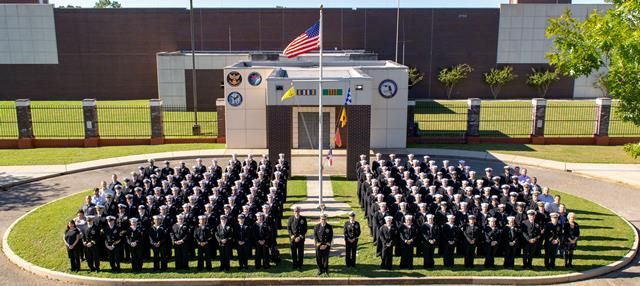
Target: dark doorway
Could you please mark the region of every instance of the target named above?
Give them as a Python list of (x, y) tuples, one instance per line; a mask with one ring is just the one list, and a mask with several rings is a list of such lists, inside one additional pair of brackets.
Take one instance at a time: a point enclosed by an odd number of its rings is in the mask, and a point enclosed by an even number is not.
[[(319, 114), (316, 112), (298, 112), (298, 149), (318, 149)], [(330, 112), (323, 112), (323, 148), (328, 149), (330, 140)]]

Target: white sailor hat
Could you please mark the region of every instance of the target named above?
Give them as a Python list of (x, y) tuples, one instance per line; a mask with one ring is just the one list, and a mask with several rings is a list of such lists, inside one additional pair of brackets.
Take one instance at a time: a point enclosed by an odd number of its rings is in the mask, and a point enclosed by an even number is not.
[(443, 201), (439, 204), (442, 206), (446, 206), (449, 204), (445, 201)]
[(428, 164), (429, 163), (431, 165), (435, 164), (437, 162), (434, 160), (429, 160)]
[(550, 214), (550, 217), (553, 218), (558, 218), (559, 217), (559, 213), (555, 212), (554, 212)]
[(190, 207), (190, 204), (186, 203), (185, 203), (181, 206), (184, 208)]
[(258, 217), (265, 216), (265, 213), (261, 212), (259, 212), (255, 215)]
[(420, 203), (417, 205), (421, 208), (425, 207), (428, 205), (425, 203)]
[(157, 215), (155, 215), (152, 217), (155, 221), (157, 219), (161, 219), (161, 216)]
[(221, 215), (220, 218), (222, 221), (223, 219), (226, 220), (228, 219), (227, 215)]
[(501, 184), (501, 189), (509, 189), (510, 188), (509, 185), (503, 184), (502, 186)]
[(455, 198), (459, 198), (463, 195), (457, 193), (452, 196)]
[(511, 178), (512, 180), (517, 179), (518, 179), (518, 176), (515, 175), (511, 176)]
[(524, 202), (517, 202), (516, 205), (518, 206), (522, 206), (522, 207), (526, 205), (526, 203)]
[(458, 204), (462, 207), (463, 206), (467, 206), (467, 202), (461, 202)]
[(223, 208), (227, 209), (228, 207), (230, 210), (231, 206), (230, 204), (224, 204)]
[(516, 192), (510, 192), (509, 196), (510, 195), (512, 197), (517, 197), (518, 195), (518, 193)]
[[(434, 197), (437, 198), (441, 198), (444, 196), (441, 194), (435, 194)], [(435, 187), (434, 185), (433, 187)]]
[(250, 206), (248, 205), (243, 205), (242, 208), (243, 210), (248, 209), (250, 209)]
[(387, 204), (385, 203), (387, 202), (381, 202), (377, 204), (381, 207), (385, 206), (383, 207), (386, 207)]
[(87, 215), (86, 218), (88, 220), (94, 220), (95, 218), (95, 216), (91, 215)]
[(198, 218), (198, 220), (202, 220), (206, 219), (206, 216), (202, 215), (199, 215)]
[(101, 204), (99, 204), (94, 207), (97, 209), (104, 209), (104, 206)]
[(449, 214), (448, 216), (447, 214), (447, 219), (455, 219), (455, 216), (451, 214)]
[(137, 223), (138, 221), (138, 219), (134, 217), (132, 218), (131, 218), (128, 220), (132, 223)]
[(539, 206), (544, 206), (545, 203), (541, 201), (538, 201), (537, 204)]
[(297, 211), (301, 210), (301, 207), (298, 205), (296, 205), (292, 207), (293, 212), (294, 211)]
[(384, 217), (385, 221), (392, 221), (393, 219), (393, 217), (391, 216), (386, 216)]
[(443, 164), (447, 164), (451, 161), (447, 160), (443, 160), (443, 162), (442, 160)]
[(166, 205), (162, 205), (158, 208), (162, 210), (162, 209), (166, 209), (169, 207)]
[(468, 218), (469, 220), (473, 220), (471, 219), (475, 220), (476, 218), (476, 216), (474, 215), (469, 215)]
[(127, 205), (123, 204), (118, 204), (118, 207), (121, 208), (127, 208)]
[(528, 210), (527, 213), (527, 215), (534, 215), (537, 213), (533, 210)]
[(408, 214), (403, 217), (406, 219), (413, 219), (413, 216), (409, 214)]
[(363, 160), (366, 159), (367, 156), (365, 154), (361, 154), (359, 157)]
[(427, 219), (432, 218), (434, 218), (434, 215), (432, 214), (428, 214), (426, 215)]
[(175, 217), (178, 219), (184, 219), (184, 215), (183, 214), (179, 214)]
[(459, 160), (458, 163), (461, 164), (465, 164), (466, 163), (465, 160)]
[(487, 207), (490, 205), (487, 203), (481, 203), (481, 207)]
[(507, 219), (509, 221), (514, 221), (515, 219), (515, 217), (513, 216), (508, 216)]
[(486, 220), (490, 221), (494, 221), (494, 223), (497, 219), (494, 217), (490, 217)]
[(493, 175), (492, 180), (497, 181), (495, 180), (499, 180), (502, 179), (498, 176), (494, 176)]
[(464, 188), (466, 192), (467, 191), (473, 191), (473, 187), (469, 186), (468, 186)]
[(504, 208), (505, 206), (505, 204), (499, 204), (498, 207), (500, 208)]
[[(270, 205), (268, 204), (263, 204), (262, 207), (264, 209), (270, 209)], [(300, 209), (300, 207), (297, 208)]]
[(408, 204), (405, 202), (400, 202), (399, 205), (401, 206), (405, 206)]
[(393, 198), (397, 199), (401, 199), (403, 197), (402, 194), (397, 194), (393, 196), (395, 197)]
[(490, 172), (494, 170), (491, 168), (485, 168), (485, 172)]
[(108, 216), (105, 218), (109, 221), (110, 221), (117, 219), (113, 216)]
[(475, 199), (479, 199), (482, 197), (479, 195), (474, 195), (473, 198)]
[(511, 169), (511, 166), (507, 165), (506, 165), (502, 168), (507, 169)]

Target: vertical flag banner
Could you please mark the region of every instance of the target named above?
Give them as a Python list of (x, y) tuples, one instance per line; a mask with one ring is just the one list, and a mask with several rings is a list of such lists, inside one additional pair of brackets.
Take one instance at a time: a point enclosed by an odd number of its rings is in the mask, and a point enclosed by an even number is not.
[(343, 106), (340, 118), (340, 127), (344, 128), (346, 126), (347, 122), (347, 117), (346, 108), (344, 107)]
[(335, 145), (338, 147), (342, 147), (342, 142), (341, 138), (340, 129), (338, 128), (336, 128), (335, 141)]
[(327, 158), (329, 165), (330, 166), (334, 165), (333, 164), (333, 155), (331, 147), (328, 153)]

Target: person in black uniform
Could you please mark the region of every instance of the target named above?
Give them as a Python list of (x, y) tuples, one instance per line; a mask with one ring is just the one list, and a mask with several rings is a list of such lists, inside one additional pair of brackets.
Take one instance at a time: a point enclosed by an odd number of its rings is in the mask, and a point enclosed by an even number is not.
[(564, 227), (564, 232), (563, 239), (564, 237), (565, 257), (565, 267), (572, 268), (573, 254), (577, 246), (577, 241), (580, 236), (580, 231), (578, 223), (575, 221), (576, 217), (575, 213), (572, 212), (567, 215), (567, 222)]
[(503, 268), (513, 268), (514, 266), (515, 257), (517, 252), (518, 246), (519, 241), (521, 241), (522, 237), (516, 224), (516, 217), (510, 215), (507, 219), (507, 226), (503, 229), (504, 245), (503, 249), (504, 253), (504, 261)]
[(413, 215), (404, 215), (404, 223), (400, 226), (399, 233), (399, 241), (401, 245), (401, 254), (400, 269), (413, 269), (413, 265), (414, 249), (415, 243), (418, 236), (418, 231), (417, 227), (413, 223)]
[(563, 226), (558, 222), (559, 214), (555, 212), (550, 214), (551, 221), (546, 224), (543, 232), (545, 245), (545, 259), (544, 264), (547, 269), (551, 269), (555, 268), (555, 262), (558, 251), (558, 248), (562, 240), (563, 230)]
[(391, 270), (392, 268), (393, 252), (392, 254), (393, 247), (395, 243), (395, 239), (397, 231), (394, 225), (393, 218), (392, 216), (387, 216), (383, 219), (385, 220), (385, 225), (381, 226), (378, 232), (378, 243), (381, 244), (381, 268), (384, 269)]
[(327, 223), (327, 217), (328, 217), (326, 213), (322, 213), (320, 217), (320, 221), (314, 228), (314, 237), (316, 252), (316, 260), (318, 268), (318, 276), (323, 274), (328, 275), (329, 263), (329, 256), (331, 245), (333, 238), (333, 230), (331, 225)]
[(111, 216), (107, 216), (107, 225), (104, 229), (104, 240), (112, 272), (120, 272), (121, 246), (122, 239), (120, 229), (116, 226), (115, 221), (115, 217)]
[(167, 269), (167, 260), (165, 247), (167, 235), (166, 229), (162, 225), (162, 217), (159, 215), (154, 215), (153, 218), (153, 226), (149, 230), (149, 237), (150, 245), (152, 249), (153, 255), (154, 271), (163, 270), (163, 271)]
[(485, 257), (484, 266), (487, 268), (495, 268), (495, 257), (497, 253), (502, 236), (501, 229), (497, 226), (496, 221), (497, 219), (493, 217), (488, 217), (488, 225), (484, 227), (485, 251)]
[(226, 215), (220, 215), (220, 223), (217, 228), (215, 233), (215, 237), (218, 243), (220, 251), (220, 271), (230, 271), (230, 261), (232, 253), (233, 239), (233, 230), (227, 222), (228, 218)]
[(302, 269), (303, 261), (304, 248), (305, 236), (307, 232), (307, 221), (305, 217), (300, 214), (301, 209), (298, 205), (293, 208), (294, 216), (289, 217), (288, 222), (287, 228), (290, 239), (290, 244), (292, 261), (293, 269)]
[(67, 250), (68, 257), (70, 260), (71, 267), (71, 271), (75, 272), (80, 270), (80, 260), (82, 248), (81, 239), (81, 235), (80, 231), (76, 226), (75, 220), (70, 220), (64, 233), (64, 238), (63, 240)]
[(236, 227), (235, 236), (235, 240), (237, 244), (237, 251), (238, 257), (239, 269), (243, 269), (248, 270), (248, 258), (251, 251), (252, 245), (252, 227), (244, 223), (246, 219), (244, 214), (240, 214), (238, 217), (238, 223)]
[(198, 226), (194, 229), (193, 234), (194, 241), (197, 251), (197, 270), (202, 272), (206, 263), (206, 268), (209, 272), (212, 268), (211, 247), (212, 233), (211, 229), (207, 226), (206, 216), (200, 215), (198, 218)]
[(465, 268), (473, 268), (474, 264), (475, 254), (476, 248), (479, 243), (484, 237), (482, 231), (480, 227), (476, 225), (476, 219), (475, 215), (468, 215), (468, 223), (462, 227), (463, 236), (464, 236), (463, 242), (464, 252), (464, 264)]
[(447, 223), (443, 225), (442, 230), (442, 234), (441, 238), (443, 247), (441, 248), (443, 259), (443, 263), (445, 267), (453, 267), (455, 262), (454, 261), (454, 249), (460, 232), (459, 228), (455, 224), (455, 216), (450, 213), (447, 217)]
[(126, 239), (131, 251), (131, 267), (133, 272), (138, 272), (142, 270), (143, 258), (143, 253), (142, 255), (143, 247), (143, 242), (144, 238), (142, 229), (138, 225), (138, 218), (129, 218), (130, 226), (127, 230)]
[(356, 256), (358, 244), (359, 237), (361, 233), (360, 224), (355, 219), (355, 212), (349, 212), (349, 219), (344, 225), (344, 233), (346, 250), (345, 259), (345, 263), (346, 267), (356, 267)]
[(98, 245), (99, 237), (101, 231), (98, 226), (94, 224), (94, 216), (90, 215), (86, 217), (87, 225), (82, 233), (82, 243), (84, 247), (84, 252), (87, 263), (90, 270), (91, 271), (99, 272), (100, 266), (100, 262), (99, 251), (100, 245)]
[(177, 222), (172, 226), (170, 236), (174, 246), (175, 252), (175, 266), (177, 270), (188, 270), (189, 268), (190, 243), (190, 230), (188, 226), (184, 222), (184, 215), (180, 214), (176, 216)]
[(421, 242), (423, 246), (423, 251), (422, 252), (424, 263), (425, 268), (434, 268), (434, 256), (435, 248), (438, 246), (439, 242), (440, 229), (435, 223), (435, 218), (433, 214), (426, 214), (426, 220), (423, 225), (420, 226), (420, 230)]
[(535, 222), (536, 216), (536, 211), (532, 210), (527, 211), (528, 219), (521, 223), (521, 227), (522, 235), (525, 241), (523, 252), (523, 269), (533, 269), (532, 263), (533, 257), (535, 253), (538, 241), (541, 235), (539, 225)]
[(265, 214), (261, 212), (256, 214), (257, 221), (254, 226), (253, 235), (256, 243), (255, 244), (256, 250), (255, 257), (255, 261), (256, 269), (259, 269), (263, 267), (266, 269), (270, 268), (270, 259), (269, 255), (270, 243), (272, 235), (272, 231), (269, 226), (265, 221)]

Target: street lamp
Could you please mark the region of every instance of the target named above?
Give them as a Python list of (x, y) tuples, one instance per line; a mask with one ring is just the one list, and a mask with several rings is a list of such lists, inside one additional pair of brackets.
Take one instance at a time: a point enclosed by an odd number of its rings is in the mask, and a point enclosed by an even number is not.
[(198, 123), (198, 105), (197, 92), (196, 67), (195, 60), (196, 62), (195, 49), (194, 22), (194, 17), (193, 0), (190, 0), (190, 29), (191, 41), (192, 63), (192, 88), (193, 100), (194, 120), (194, 124), (192, 128), (192, 132), (195, 137), (201, 134), (200, 126)]

